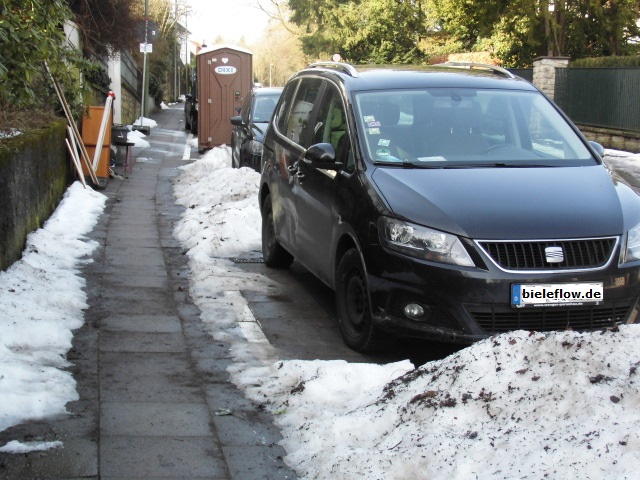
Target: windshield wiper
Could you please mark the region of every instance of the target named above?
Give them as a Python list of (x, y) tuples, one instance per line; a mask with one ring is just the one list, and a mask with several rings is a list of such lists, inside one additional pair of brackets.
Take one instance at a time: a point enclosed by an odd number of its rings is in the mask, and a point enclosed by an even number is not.
[(441, 165), (417, 164), (412, 162), (406, 161), (382, 161), (378, 160), (374, 161), (375, 165), (400, 167), (407, 168), (430, 169), (440, 169), (445, 168)]
[(499, 162), (489, 163), (486, 162), (482, 163), (476, 163), (456, 164), (446, 165), (442, 168), (449, 169), (455, 169), (478, 168), (532, 168), (553, 167), (557, 167), (557, 165), (543, 164), (517, 163), (511, 163)]

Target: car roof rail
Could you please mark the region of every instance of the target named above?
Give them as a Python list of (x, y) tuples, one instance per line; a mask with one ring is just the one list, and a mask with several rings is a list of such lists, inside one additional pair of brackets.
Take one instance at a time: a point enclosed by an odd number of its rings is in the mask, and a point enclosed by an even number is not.
[(350, 64), (342, 62), (326, 61), (319, 62), (315, 62), (307, 66), (310, 68), (326, 68), (331, 69), (338, 70), (354, 78), (359, 76), (358, 72), (354, 66)]
[(433, 65), (436, 66), (447, 67), (490, 70), (495, 73), (500, 74), (512, 79), (517, 78), (514, 74), (510, 72), (506, 69), (495, 65), (481, 63), (458, 61), (453, 61)]

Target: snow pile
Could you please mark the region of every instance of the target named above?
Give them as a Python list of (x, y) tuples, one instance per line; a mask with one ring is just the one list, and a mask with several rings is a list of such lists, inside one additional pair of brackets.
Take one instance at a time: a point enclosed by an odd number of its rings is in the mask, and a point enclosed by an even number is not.
[(185, 212), (174, 230), (174, 237), (179, 240), (187, 250), (190, 269), (190, 295), (201, 311), (201, 319), (217, 339), (236, 340), (243, 335), (239, 330), (243, 327), (242, 320), (248, 317), (246, 301), (240, 294), (239, 290), (251, 290), (267, 293), (274, 287), (273, 282), (263, 276), (246, 272), (236, 267), (233, 262), (235, 256), (261, 249), (261, 219), (257, 198), (260, 175), (250, 168), (231, 169), (231, 151), (229, 147), (218, 147), (207, 152), (200, 160), (182, 167), (183, 172), (174, 182), (174, 193), (176, 203), (185, 207)]
[(85, 240), (82, 236), (91, 231), (104, 207), (106, 197), (76, 182), (69, 188), (57, 209), (43, 227), (29, 235), (23, 257), (0, 275), (0, 431), (24, 421), (41, 418), (66, 412), (65, 403), (79, 398), (70, 372), (63, 370), (70, 365), (64, 357), (72, 344), (72, 331), (83, 324), (83, 309), (87, 308), (86, 295), (82, 290), (85, 283), (79, 272), (79, 267), (97, 246), (96, 242)]
[(142, 126), (146, 127), (153, 128), (157, 127), (157, 123), (155, 120), (145, 117), (139, 117), (133, 122), (133, 126)]
[[(194, 255), (206, 255), (212, 257), (230, 257), (252, 250), (261, 248), (261, 218), (258, 206), (258, 190), (260, 175), (249, 168), (233, 169), (230, 165), (230, 147), (220, 147), (209, 151), (200, 161), (182, 167), (183, 173), (174, 185), (174, 193), (177, 204), (184, 206), (187, 210), (174, 234)], [(200, 185), (207, 188), (194, 188), (194, 185)]]
[(246, 369), (237, 365), (231, 368), (235, 379), (254, 400), (269, 407), (283, 431), (286, 460), (303, 478), (437, 479), (498, 478), (633, 478), (640, 467), (640, 371), (640, 326), (622, 326), (619, 331), (585, 334), (566, 332), (544, 334), (519, 331), (484, 340), (441, 361), (431, 362), (415, 370), (402, 363), (382, 367), (334, 362), (281, 361), (272, 366)]

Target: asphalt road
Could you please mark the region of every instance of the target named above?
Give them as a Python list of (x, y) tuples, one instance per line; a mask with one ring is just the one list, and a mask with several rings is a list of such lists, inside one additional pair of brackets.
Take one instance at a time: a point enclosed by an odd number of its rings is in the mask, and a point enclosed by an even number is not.
[[(377, 353), (365, 355), (354, 351), (345, 345), (342, 339), (336, 315), (335, 298), (334, 292), (295, 261), (289, 269), (270, 269), (257, 259), (256, 251), (249, 255), (242, 255), (236, 260), (238, 268), (263, 275), (279, 285), (281, 290), (273, 295), (262, 295), (247, 291), (243, 293), (253, 314), (260, 324), (265, 335), (273, 347), (279, 351), (282, 359), (323, 360), (331, 360), (340, 359), (352, 362), (385, 363), (409, 359), (417, 366), (432, 360), (442, 359), (462, 347), (458, 346), (410, 339), (398, 339), (390, 335), (384, 350)], [(247, 258), (252, 259), (251, 263), (247, 263)]]

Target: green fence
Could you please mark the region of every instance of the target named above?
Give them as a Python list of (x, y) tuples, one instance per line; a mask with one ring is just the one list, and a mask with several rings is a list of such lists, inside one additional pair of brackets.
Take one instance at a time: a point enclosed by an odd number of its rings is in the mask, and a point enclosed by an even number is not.
[(531, 84), (533, 81), (533, 69), (531, 68), (523, 68), (519, 69), (515, 68), (509, 68), (508, 70), (515, 75), (520, 77), (530, 82)]
[(597, 127), (640, 132), (640, 68), (556, 68), (555, 102), (571, 119), (575, 123)]

